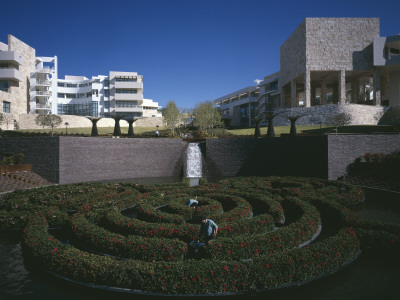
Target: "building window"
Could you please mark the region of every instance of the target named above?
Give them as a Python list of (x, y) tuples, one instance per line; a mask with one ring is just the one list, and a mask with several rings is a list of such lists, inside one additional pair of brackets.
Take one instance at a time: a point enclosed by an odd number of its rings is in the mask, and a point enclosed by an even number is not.
[(135, 89), (116, 89), (116, 93), (121, 94), (137, 94), (137, 90)]
[(77, 98), (77, 95), (75, 94), (66, 94), (66, 98)]
[(64, 83), (58, 82), (57, 86), (58, 84), (58, 87), (63, 87), (66, 85)]
[(3, 101), (3, 112), (6, 113), (10, 113), (11, 111), (11, 103), (6, 101)]
[(104, 90), (104, 95), (105, 97), (109, 97), (110, 95), (110, 91), (108, 90)]
[(65, 94), (63, 93), (58, 93), (58, 98), (65, 98)]
[(72, 87), (70, 88), (74, 87), (77, 87), (77, 84), (67, 83), (67, 87)]
[(109, 109), (110, 107), (110, 102), (109, 101), (105, 101), (104, 103), (104, 107), (105, 109)]
[(128, 108), (142, 107), (140, 106), (139, 106), (137, 101), (116, 101), (116, 107), (123, 108), (130, 107)]
[(86, 96), (87, 98), (92, 97), (92, 92), (91, 94), (90, 92), (86, 94)]
[(98, 101), (92, 101), (92, 116), (98, 117)]
[(106, 79), (103, 81), (103, 85), (107, 87), (109, 86), (109, 81), (110, 80)]
[(9, 86), (9, 85), (8, 81), (1, 80), (0, 83), (0, 90), (6, 92), (8, 92)]
[(116, 77), (116, 81), (119, 82), (137, 82), (137, 77), (129, 78)]

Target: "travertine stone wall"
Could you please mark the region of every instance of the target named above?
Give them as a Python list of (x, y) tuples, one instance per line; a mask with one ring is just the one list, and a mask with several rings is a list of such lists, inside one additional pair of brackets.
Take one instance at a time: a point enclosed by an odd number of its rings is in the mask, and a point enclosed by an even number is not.
[[(91, 121), (87, 118), (83, 116), (64, 115), (60, 115), (62, 118), (62, 125), (59, 126), (64, 127), (63, 123), (68, 122), (69, 124), (68, 128), (72, 128), (91, 127), (92, 125)], [(19, 118), (19, 129), (42, 129), (41, 126), (36, 125), (35, 120), (37, 115), (33, 114), (21, 114)], [(163, 126), (163, 117), (153, 117), (151, 118), (144, 118), (136, 121), (134, 124), (135, 127), (156, 127), (156, 125)], [(100, 127), (114, 127), (115, 123), (114, 119), (110, 118), (103, 118), (98, 121), (97, 126)], [(120, 120), (120, 127), (129, 127), (128, 123), (124, 120)], [(12, 129), (13, 125), (9, 126), (9, 129)]]
[(290, 80), (295, 78), (299, 76), (305, 72), (306, 68), (306, 20), (304, 20), (283, 44), (280, 48), (280, 78), (279, 82), (281, 87), (287, 84)]
[(307, 69), (312, 70), (368, 70), (372, 69), (373, 57), (372, 48), (371, 44), (374, 42), (374, 37), (379, 37), (380, 31), (379, 18), (305, 18), (306, 28), (306, 59)]
[(389, 107), (352, 104), (333, 104), (329, 105), (324, 105), (308, 107), (309, 108), (301, 107), (295, 107), (288, 110), (289, 113), (278, 115), (274, 120), (274, 126), (286, 126), (291, 124), (286, 117), (288, 115), (300, 115), (305, 114), (305, 116), (299, 119), (296, 123), (296, 125), (319, 125), (320, 121), (322, 125), (327, 124), (329, 118), (333, 115), (346, 112), (350, 114), (352, 118), (351, 125), (376, 125), (378, 121), (375, 117), (387, 110)]
[[(64, 115), (60, 115), (62, 119), (62, 123), (59, 127), (64, 127), (64, 123), (67, 122), (69, 123), (68, 129), (69, 128), (92, 127), (92, 122), (87, 118), (83, 116)], [(21, 114), (19, 120), (19, 129), (43, 129), (35, 123), (36, 114)], [(104, 118), (97, 122), (97, 127), (114, 127), (115, 123), (114, 119), (110, 118)], [(126, 121), (120, 120), (120, 127), (128, 127), (128, 123)]]
[[(290, 36), (280, 48), (280, 83), (281, 87), (300, 76), (307, 70), (311, 71), (372, 70), (373, 64), (373, 56), (372, 45), (374, 38), (379, 36), (380, 31), (379, 18), (306, 18)], [(304, 79), (299, 78), (301, 82)]]
[[(35, 49), (29, 46), (15, 37), (9, 34), (8, 39), (9, 51), (14, 51), (18, 53), (22, 58), (23, 64), (19, 66), (19, 71), (21, 74), (23, 81), (19, 83), (19, 87), (11, 87), (11, 93), (9, 93), (9, 97), (11, 104), (11, 113), (15, 115), (18, 122), (18, 115), (22, 113), (28, 113), (29, 93), (29, 83), (30, 73), (35, 71), (35, 63), (36, 53)], [(9, 100), (3, 99), (7, 101)]]

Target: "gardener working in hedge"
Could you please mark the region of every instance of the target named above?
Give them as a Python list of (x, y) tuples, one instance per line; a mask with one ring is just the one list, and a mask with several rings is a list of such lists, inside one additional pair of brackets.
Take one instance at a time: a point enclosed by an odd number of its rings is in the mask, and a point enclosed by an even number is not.
[(196, 199), (190, 199), (187, 201), (187, 205), (190, 207), (196, 208), (198, 205), (197, 196)]
[(214, 221), (203, 216), (200, 217), (201, 223), (199, 236), (199, 240), (204, 238), (204, 242), (208, 245), (211, 240), (215, 239), (218, 231), (218, 227), (217, 225)]

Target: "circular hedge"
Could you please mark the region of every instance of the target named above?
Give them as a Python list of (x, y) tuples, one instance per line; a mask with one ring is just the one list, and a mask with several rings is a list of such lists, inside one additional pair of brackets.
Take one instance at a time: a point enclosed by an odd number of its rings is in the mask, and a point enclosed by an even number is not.
[[(147, 186), (134, 184), (84, 184), (50, 187), (11, 193), (1, 198), (0, 227), (4, 229), (24, 228), (24, 253), (49, 271), (74, 281), (104, 287), (120, 288), (151, 293), (192, 295), (203, 294), (251, 292), (302, 283), (335, 272), (356, 258), (363, 247), (384, 246), (398, 249), (400, 226), (364, 221), (345, 207), (364, 200), (361, 189), (341, 186), (337, 183), (318, 179), (270, 177), (266, 178), (247, 177), (222, 180), (218, 183), (189, 187), (183, 183)], [(200, 214), (212, 219), (219, 225), (218, 237), (206, 247), (206, 259), (193, 259), (188, 257), (188, 243), (198, 237)], [(196, 196), (200, 204), (197, 209), (187, 206), (185, 201)], [(128, 211), (134, 211), (134, 217), (128, 215)]]

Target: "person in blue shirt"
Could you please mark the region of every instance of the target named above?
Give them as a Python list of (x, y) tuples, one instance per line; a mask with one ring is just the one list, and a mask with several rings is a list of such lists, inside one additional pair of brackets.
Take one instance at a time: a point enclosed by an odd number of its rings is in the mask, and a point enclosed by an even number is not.
[(196, 199), (190, 199), (187, 201), (187, 205), (190, 207), (196, 208), (198, 205), (197, 196)]
[(200, 217), (201, 223), (199, 235), (199, 240), (203, 239), (206, 244), (207, 246), (211, 240), (215, 239), (218, 231), (218, 226), (214, 221), (203, 216)]

